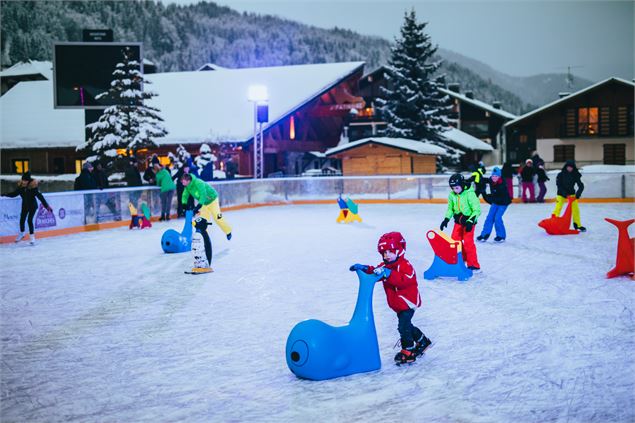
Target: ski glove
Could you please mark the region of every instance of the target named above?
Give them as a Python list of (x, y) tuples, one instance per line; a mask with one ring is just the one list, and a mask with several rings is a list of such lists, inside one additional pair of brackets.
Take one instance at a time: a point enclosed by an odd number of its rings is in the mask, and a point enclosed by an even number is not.
[(467, 232), (471, 232), (473, 228), (474, 224), (474, 223), (468, 220), (464, 225), (466, 233)]
[(351, 266), (350, 266), (349, 270), (352, 271), (358, 271), (356, 270), (366, 271), (368, 270), (368, 266), (366, 265), (358, 264), (358, 263)]
[(448, 226), (449, 220), (448, 218), (445, 218), (442, 222), (440, 226), (440, 230), (442, 231)]
[(387, 268), (383, 267), (378, 267), (373, 270), (373, 273), (378, 276), (380, 276), (383, 278), (387, 278), (390, 276), (391, 272), (391, 270)]
[(197, 214), (202, 207), (202, 204), (200, 203), (196, 205), (193, 209), (193, 213), (196, 214)]

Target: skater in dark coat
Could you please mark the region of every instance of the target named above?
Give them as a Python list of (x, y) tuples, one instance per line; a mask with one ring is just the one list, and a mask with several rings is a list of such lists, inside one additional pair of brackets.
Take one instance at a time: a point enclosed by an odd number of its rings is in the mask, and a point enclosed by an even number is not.
[(490, 188), (490, 194), (484, 193), (483, 197), (490, 205), (489, 211), (482, 229), (481, 233), (477, 238), (478, 241), (485, 242), (489, 237), (494, 226), (496, 233), (495, 242), (503, 242), (506, 238), (506, 232), (502, 217), (511, 202), (508, 190), (502, 178), (502, 171), (497, 167), (495, 167), (490, 178), (486, 181)]
[(547, 190), (545, 182), (551, 179), (547, 175), (543, 164), (539, 164), (536, 171), (539, 189), (539, 193), (536, 199), (537, 203), (545, 203), (544, 198), (546, 194)]
[(20, 219), (20, 232), (14, 242), (18, 242), (24, 238), (25, 234), (25, 222), (28, 222), (30, 238), (30, 242), (33, 246), (35, 242), (34, 228), (33, 219), (37, 210), (37, 198), (48, 211), (52, 213), (52, 209), (38, 189), (38, 181), (32, 178), (30, 172), (25, 172), (18, 184), (17, 189), (14, 191), (5, 195), (7, 197), (15, 197), (20, 196), (22, 200)]
[(509, 198), (512, 199), (514, 198), (513, 193), (513, 185), (514, 171), (510, 162), (507, 162), (503, 165), (501, 174), (505, 185), (507, 188), (509, 194)]
[(91, 163), (85, 162), (82, 167), (80, 174), (75, 180), (74, 186), (74, 190), (92, 190), (97, 189), (97, 184), (95, 179), (92, 174), (94, 169)]
[[(535, 202), (535, 191), (533, 179), (535, 172), (533, 165), (533, 161), (531, 159), (527, 159), (524, 166), (519, 170), (521, 179), (521, 186), (522, 200), (524, 203), (531, 202), (531, 203)], [(529, 199), (526, 195), (527, 190), (529, 191)]]
[(583, 232), (587, 231), (585, 227), (581, 225), (579, 206), (578, 201), (584, 189), (584, 185), (581, 180), (581, 175), (576, 166), (575, 161), (569, 159), (558, 174), (556, 178), (557, 191), (556, 204), (553, 215), (559, 216), (563, 205), (567, 202), (567, 197), (575, 196), (575, 200), (571, 203), (574, 228)]

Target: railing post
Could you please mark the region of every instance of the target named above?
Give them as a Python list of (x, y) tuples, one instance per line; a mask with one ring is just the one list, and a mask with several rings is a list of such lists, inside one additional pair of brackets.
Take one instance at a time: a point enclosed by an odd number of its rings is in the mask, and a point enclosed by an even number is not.
[(417, 195), (417, 199), (420, 200), (421, 198), (421, 177), (417, 178)]
[(389, 177), (387, 180), (387, 199), (390, 200), (391, 198), (390, 193), (391, 195), (391, 183), (390, 185), (391, 180)]
[(250, 203), (251, 203), (251, 189), (252, 183), (251, 181), (247, 183), (248, 187), (247, 192), (247, 202)]
[(626, 176), (627, 175), (623, 174), (621, 176), (621, 194), (622, 194), (621, 198), (626, 198)]

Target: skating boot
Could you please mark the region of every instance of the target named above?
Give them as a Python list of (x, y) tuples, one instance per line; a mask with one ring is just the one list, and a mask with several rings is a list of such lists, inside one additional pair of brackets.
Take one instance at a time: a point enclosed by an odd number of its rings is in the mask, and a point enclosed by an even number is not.
[(420, 340), (416, 341), (414, 351), (416, 357), (418, 357), (422, 355), (430, 346), (432, 344), (431, 340), (424, 335), (422, 333), (422, 336)]
[(35, 236), (34, 234), (30, 234), (30, 239), (29, 241), (30, 245), (35, 245)]
[(394, 359), (396, 364), (397, 365), (408, 364), (412, 363), (416, 361), (416, 356), (414, 351), (414, 347), (413, 347), (409, 349), (403, 349), (398, 353), (396, 355)]
[(25, 236), (26, 233), (24, 232), (20, 232), (16, 238), (15, 241), (17, 243), (22, 240)]
[(486, 242), (489, 237), (489, 233), (488, 235), (480, 235), (476, 238), (478, 242), (479, 241), (482, 242)]
[(579, 230), (581, 232), (586, 232), (586, 228), (583, 226), (579, 226), (575, 223), (573, 224), (574, 228), (574, 229)]
[(501, 243), (505, 241), (505, 238), (503, 238), (498, 236), (494, 238), (494, 241), (497, 243)]

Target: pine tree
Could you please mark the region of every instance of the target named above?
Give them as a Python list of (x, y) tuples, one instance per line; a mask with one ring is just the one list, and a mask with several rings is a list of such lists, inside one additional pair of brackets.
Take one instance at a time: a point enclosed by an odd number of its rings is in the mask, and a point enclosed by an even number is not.
[[(414, 9), (404, 15), (404, 23), (401, 29), (401, 38), (396, 39), (387, 68), (388, 88), (382, 88), (382, 96), (379, 100), (379, 113), (387, 123), (385, 135), (391, 137), (398, 137), (431, 142), (448, 150), (455, 150), (448, 147), (440, 134), (449, 128), (448, 115), (451, 109), (448, 96), (440, 94), (439, 85), (435, 79), (435, 73), (442, 62), (430, 62), (438, 47), (431, 45), (430, 36), (425, 33), (426, 23), (418, 23)], [(454, 165), (458, 163), (458, 156), (455, 151), (450, 151), (451, 155), (442, 159), (444, 165)], [(438, 167), (442, 167), (440, 162)]]
[(157, 146), (153, 139), (167, 135), (167, 131), (162, 124), (163, 120), (159, 114), (160, 110), (146, 104), (147, 100), (158, 94), (142, 88), (150, 82), (145, 79), (140, 71), (140, 63), (132, 58), (132, 50), (126, 47), (122, 52), (123, 56), (123, 62), (117, 64), (112, 74), (113, 79), (109, 90), (96, 96), (97, 99), (106, 98), (116, 104), (106, 108), (97, 122), (87, 125), (90, 134), (87, 142), (79, 146), (77, 150), (87, 151), (93, 155), (87, 159), (90, 161), (99, 160), (106, 165), (111, 163), (121, 156), (116, 150), (125, 150), (127, 156), (136, 156), (138, 150)]

